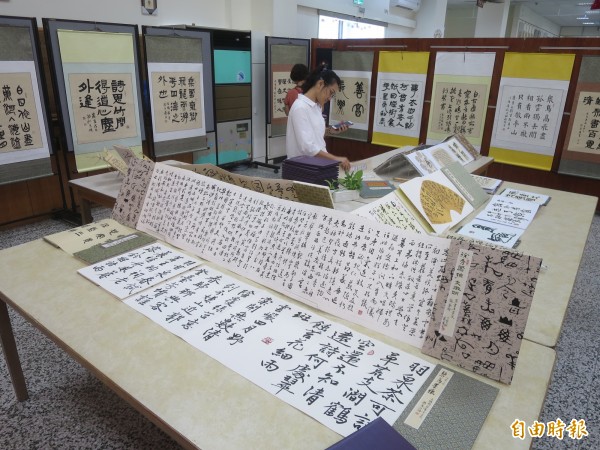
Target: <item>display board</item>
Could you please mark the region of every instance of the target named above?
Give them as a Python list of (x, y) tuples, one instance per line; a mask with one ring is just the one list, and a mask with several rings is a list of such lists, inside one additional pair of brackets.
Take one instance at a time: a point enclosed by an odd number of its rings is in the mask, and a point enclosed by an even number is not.
[(100, 157), (104, 149), (111, 149), (113, 145), (127, 146), (141, 156), (142, 152), (142, 142), (145, 138), (139, 70), (139, 53), (137, 25), (43, 19), (56, 94), (58, 99), (64, 141), (69, 152), (74, 152), (77, 171), (84, 172), (106, 168), (108, 164)]
[(267, 99), (266, 113), (267, 153), (266, 160), (286, 156), (285, 143), (285, 138), (287, 126), (287, 116), (284, 109), (284, 100), (289, 89), (293, 88), (295, 84), (290, 78), (290, 71), (295, 64), (305, 64), (310, 70), (310, 41), (306, 39), (295, 39), (266, 36), (265, 41), (265, 51), (266, 71), (265, 75)]
[(499, 162), (549, 171), (552, 166), (575, 57), (575, 54), (545, 54), (507, 53), (504, 60), (489, 155)]
[(370, 109), (371, 78), (373, 67), (374, 52), (365, 52), (351, 51), (339, 52), (333, 51), (332, 56), (332, 68), (341, 79), (340, 91), (330, 100), (329, 115), (329, 125), (348, 120), (355, 124), (337, 137), (364, 141), (368, 141), (368, 136)]
[[(215, 101), (215, 116), (217, 160), (217, 165), (241, 163), (252, 159), (252, 144), (250, 131), (252, 127), (252, 78), (251, 31), (210, 29), (212, 40), (214, 89)], [(223, 127), (222, 123), (236, 121), (247, 123), (235, 129), (240, 140), (232, 148), (230, 134), (231, 129), (227, 126)], [(225, 132), (228, 136), (220, 136), (221, 131)], [(204, 157), (201, 162), (209, 162)], [(247, 127), (245, 134), (242, 129)], [(250, 135), (250, 140), (245, 139)]]
[(0, 184), (4, 184), (48, 176), (53, 174), (50, 158), (52, 152), (44, 87), (45, 83), (41, 67), (37, 28), (35, 18), (17, 18), (0, 16), (0, 75), (2, 90), (0, 97)]
[(578, 79), (572, 104), (568, 130), (558, 171), (564, 174), (596, 179), (600, 179), (600, 56), (584, 56), (582, 59)]
[[(332, 56), (338, 53), (355, 52), (374, 53), (373, 87), (370, 98), (377, 99), (380, 77), (389, 76), (389, 70), (403, 71), (396, 61), (391, 68), (380, 68), (388, 54), (406, 55), (415, 52), (429, 52), (430, 56), (426, 76), (421, 126), (418, 135), (418, 144), (426, 144), (430, 137), (428, 125), (431, 117), (435, 112), (435, 83), (437, 54), (454, 53), (459, 60), (468, 60), (464, 55), (492, 53), (494, 61), (489, 88), (489, 101), (483, 117), (480, 151), (480, 155), (493, 157), (496, 162), (487, 169), (489, 176), (521, 183), (591, 195), (600, 196), (600, 186), (596, 181), (600, 172), (589, 158), (595, 155), (567, 148), (573, 134), (567, 136), (569, 121), (574, 119), (579, 108), (579, 126), (585, 126), (585, 114), (594, 114), (590, 104), (577, 108), (577, 100), (586, 101), (580, 92), (597, 92), (595, 88), (585, 91), (589, 85), (577, 90), (578, 83), (598, 83), (599, 64), (600, 48), (594, 40), (571, 37), (557, 38), (496, 38), (454, 39), (421, 38), (349, 39), (312, 39), (311, 65), (326, 63), (337, 71)], [(510, 149), (505, 142), (497, 142), (498, 133), (494, 129), (496, 112), (503, 107), (501, 80), (509, 66), (515, 66), (511, 59), (514, 54), (522, 54), (522, 73), (514, 73), (510, 78), (525, 78), (532, 88), (531, 93), (557, 88), (565, 104), (551, 106), (552, 113), (547, 124), (536, 124), (537, 129), (544, 125), (547, 141), (554, 141), (539, 148), (538, 143), (522, 144), (520, 150)], [(328, 152), (348, 157), (351, 161), (360, 160), (385, 152), (389, 146), (401, 146), (381, 139), (378, 120), (381, 106), (375, 105), (369, 121), (369, 140), (363, 141), (345, 139), (335, 136), (327, 139)], [(591, 141), (598, 145), (594, 138), (587, 138), (584, 145), (593, 145)], [(529, 86), (520, 86), (529, 94)], [(594, 122), (590, 121), (588, 131), (595, 131), (590, 127)], [(545, 86), (549, 82), (555, 87)], [(527, 124), (533, 128), (533, 121)], [(572, 175), (579, 177), (573, 181)], [(556, 115), (560, 120), (553, 121)]]
[(418, 145), (425, 92), (426, 79), (429, 61), (429, 52), (415, 52), (381, 51), (379, 55), (376, 95), (376, 103), (373, 124), (372, 143), (395, 147), (399, 147), (409, 145), (414, 146)]
[(144, 44), (151, 116), (147, 123), (151, 123), (152, 149), (155, 157), (161, 157), (207, 149), (207, 133), (215, 131), (213, 90), (212, 85), (212, 76), (213, 64), (210, 32), (196, 29), (179, 29), (156, 27), (143, 27)]
[(450, 135), (460, 134), (466, 137), (478, 150), (481, 146), (495, 59), (495, 53), (487, 52), (437, 52), (436, 58), (435, 72), (431, 97), (431, 106), (427, 136), (427, 144), (435, 144), (440, 142)]

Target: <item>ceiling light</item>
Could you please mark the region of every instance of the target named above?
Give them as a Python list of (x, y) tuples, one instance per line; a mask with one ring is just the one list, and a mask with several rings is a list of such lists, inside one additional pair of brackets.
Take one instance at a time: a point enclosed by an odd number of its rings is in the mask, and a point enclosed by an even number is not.
[(589, 3), (578, 3), (577, 6), (585, 6), (592, 5), (592, 2), (587, 2)]
[(590, 11), (586, 11), (586, 14), (600, 14), (600, 10), (588, 10)]
[(589, 20), (589, 17), (585, 16), (581, 17), (578, 17), (575, 19), (580, 20)]
[(584, 22), (581, 24), (586, 25), (593, 25), (596, 23), (594, 22)]

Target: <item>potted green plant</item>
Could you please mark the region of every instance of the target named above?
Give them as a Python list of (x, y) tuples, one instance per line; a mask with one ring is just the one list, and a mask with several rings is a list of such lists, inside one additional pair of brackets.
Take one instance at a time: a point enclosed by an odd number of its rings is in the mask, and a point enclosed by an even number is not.
[(338, 202), (354, 200), (358, 199), (362, 183), (363, 171), (359, 169), (358, 171), (346, 172), (345, 176), (336, 180), (327, 180), (330, 190), (331, 188), (334, 202)]

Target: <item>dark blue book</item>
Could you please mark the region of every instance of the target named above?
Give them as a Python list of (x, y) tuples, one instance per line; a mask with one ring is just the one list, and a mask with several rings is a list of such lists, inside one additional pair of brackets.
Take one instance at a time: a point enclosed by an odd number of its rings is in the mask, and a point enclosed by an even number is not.
[(284, 160), (283, 164), (306, 168), (317, 169), (335, 167), (339, 164), (339, 162), (331, 159), (318, 157), (314, 156), (297, 156), (299, 157), (289, 158)]
[(379, 417), (350, 435), (328, 448), (327, 450), (363, 450), (367, 449), (378, 450), (415, 450), (415, 448), (406, 440), (391, 426), (383, 419)]

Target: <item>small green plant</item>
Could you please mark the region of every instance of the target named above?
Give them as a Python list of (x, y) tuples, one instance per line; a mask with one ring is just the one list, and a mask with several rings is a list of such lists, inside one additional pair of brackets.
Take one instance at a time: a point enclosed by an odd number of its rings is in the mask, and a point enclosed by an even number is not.
[(358, 190), (361, 188), (362, 184), (363, 171), (361, 170), (351, 172), (347, 172), (344, 178), (338, 180), (339, 185), (343, 186), (346, 190)]
[(325, 180), (330, 190), (335, 190), (338, 188), (339, 184), (337, 179), (333, 180)]

